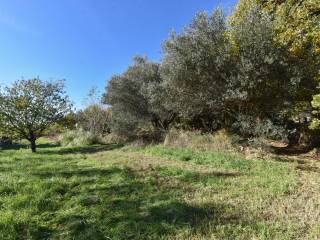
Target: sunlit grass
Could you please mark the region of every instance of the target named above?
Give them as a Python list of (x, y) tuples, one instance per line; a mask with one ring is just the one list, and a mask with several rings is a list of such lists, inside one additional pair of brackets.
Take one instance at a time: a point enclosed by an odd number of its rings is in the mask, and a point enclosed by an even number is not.
[[(294, 235), (301, 230), (299, 225), (294, 225), (294, 221), (283, 222), (267, 215), (266, 211), (275, 199), (279, 199), (297, 188), (298, 176), (292, 165), (284, 163), (262, 160), (247, 160), (237, 154), (210, 152), (198, 152), (187, 149), (176, 149), (157, 146), (142, 148), (122, 148), (118, 145), (99, 145), (88, 147), (64, 148), (42, 142), (37, 153), (32, 155), (28, 149), (0, 151), (0, 239), (181, 239), (294, 239)], [(317, 232), (315, 227), (309, 235), (314, 236)]]

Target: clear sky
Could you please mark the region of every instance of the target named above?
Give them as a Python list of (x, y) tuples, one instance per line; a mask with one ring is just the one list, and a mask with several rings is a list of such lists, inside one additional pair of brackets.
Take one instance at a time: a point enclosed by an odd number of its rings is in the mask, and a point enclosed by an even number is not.
[(131, 62), (133, 55), (147, 55), (151, 60), (159, 60), (161, 56), (161, 44), (168, 36), (172, 29), (179, 31), (190, 22), (196, 12), (203, 10), (211, 12), (215, 7), (222, 7), (228, 14), (237, 0), (86, 0), (0, 0), (0, 84), (7, 84), (22, 77), (29, 78), (38, 76), (45, 80), (66, 79), (67, 92), (77, 107), (81, 107), (83, 100), (91, 87), (98, 87), (99, 90), (103, 91), (108, 79), (114, 74), (121, 73)]

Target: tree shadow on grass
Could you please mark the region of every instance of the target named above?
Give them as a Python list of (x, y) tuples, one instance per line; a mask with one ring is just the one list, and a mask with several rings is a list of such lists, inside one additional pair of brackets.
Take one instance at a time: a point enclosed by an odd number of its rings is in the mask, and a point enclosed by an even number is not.
[(320, 173), (320, 168), (315, 166), (305, 165), (299, 165), (295, 167), (297, 168), (295, 169), (298, 169), (302, 171), (311, 172), (313, 172)]
[(32, 176), (37, 176), (46, 179), (46, 178), (59, 177), (67, 178), (76, 177), (88, 177), (86, 178), (93, 177), (100, 177), (104, 178), (107, 176), (121, 172), (121, 169), (115, 168), (106, 169), (94, 168), (84, 168), (84, 166), (81, 168), (75, 164), (73, 165), (68, 165), (69, 169), (64, 169), (62, 166), (60, 169), (50, 170), (35, 171)]
[(61, 145), (57, 142), (51, 142), (53, 143), (48, 143), (38, 144), (37, 147), (38, 149), (42, 149), (55, 148), (60, 146)]
[[(60, 155), (71, 154), (86, 154), (97, 153), (103, 151), (110, 151), (116, 149), (121, 148), (125, 145), (119, 144), (103, 144), (86, 146), (72, 147), (60, 147), (60, 145), (61, 144), (52, 142), (52, 143), (37, 144), (37, 153), (40, 154), (51, 155), (56, 154)], [(14, 143), (13, 144), (7, 145), (1, 147), (0, 150), (12, 150), (29, 149), (29, 144)]]
[(285, 155), (292, 156), (296, 155), (305, 154), (311, 151), (312, 149), (311, 147), (307, 146), (295, 146), (281, 147), (277, 147), (273, 146), (272, 148), (271, 146), (272, 151), (276, 154), (281, 155)]
[(17, 143), (14, 143), (10, 144), (6, 144), (0, 147), (0, 150), (14, 150), (27, 149), (28, 147), (28, 145), (24, 144)]
[[(34, 162), (35, 166), (30, 175), (29, 187), (36, 183), (36, 178), (42, 189), (42, 199), (28, 203), (39, 212), (32, 212), (32, 217), (36, 216), (37, 222), (30, 221), (16, 231), (23, 235), (24, 231), (32, 229), (32, 239), (59, 239), (62, 235), (67, 239), (165, 239), (180, 233), (196, 234), (205, 239), (207, 233), (217, 231), (213, 228), (228, 226), (232, 223), (236, 232), (237, 227), (250, 228), (254, 224), (247, 221), (239, 209), (222, 202), (206, 203), (197, 202), (192, 204), (184, 200), (194, 190), (189, 178), (193, 182), (201, 184), (212, 178), (236, 177), (236, 175), (223, 174), (183, 175), (178, 182), (176, 176), (160, 176), (159, 171), (152, 169), (143, 169), (138, 171), (127, 167), (94, 167), (87, 165), (78, 165), (76, 161), (66, 164), (64, 160), (57, 163), (53, 155), (52, 162), (47, 168), (46, 163), (50, 163), (51, 158), (41, 161)], [(110, 145), (93, 147), (88, 151), (93, 152), (110, 149)], [(60, 150), (69, 152), (69, 149), (52, 149), (53, 152), (63, 154)], [(71, 153), (77, 152), (85, 153), (81, 148), (72, 149)], [(35, 199), (39, 194), (39, 188), (35, 195)]]
[(277, 156), (273, 158), (274, 160), (278, 162), (289, 163), (297, 163), (302, 165), (307, 163), (307, 161), (303, 159), (299, 159), (293, 158), (282, 156), (278, 157), (280, 156)]
[[(1, 147), (0, 150), (12, 150), (29, 149), (30, 147), (30, 145), (29, 144), (21, 143), (17, 143), (15, 142), (11, 144), (7, 144)], [(37, 149), (46, 149), (59, 147), (59, 143), (57, 143), (51, 142), (53, 143), (49, 143), (37, 144)]]
[[(85, 236), (89, 239), (105, 239), (108, 237), (111, 239), (157, 239), (169, 237), (181, 232), (187, 231), (193, 233), (198, 231), (202, 232), (213, 223), (218, 225), (230, 224), (230, 221), (240, 225), (246, 222), (242, 219), (237, 218), (242, 215), (236, 211), (230, 215), (230, 205), (222, 203), (194, 204), (187, 203), (183, 200), (187, 190), (180, 185), (169, 181), (165, 184), (154, 171), (146, 170), (138, 173), (129, 168), (120, 168), (114, 167), (109, 169), (76, 169), (62, 170), (51, 174), (45, 173), (38, 173), (38, 175), (50, 179), (55, 176), (70, 178), (75, 177), (80, 180), (78, 186), (81, 190), (77, 193), (73, 193), (73, 199), (78, 199), (77, 212), (71, 212), (58, 220), (58, 226), (64, 227), (73, 239), (81, 239)], [(92, 178), (96, 179), (95, 182), (87, 181)], [(118, 179), (116, 182), (112, 179)]]
[(42, 150), (38, 152), (41, 154), (56, 154), (60, 155), (71, 154), (89, 154), (96, 153), (104, 151), (109, 151), (121, 148), (124, 146), (120, 144), (108, 144), (106, 145), (94, 145), (90, 146), (72, 147), (58, 148), (46, 150)]

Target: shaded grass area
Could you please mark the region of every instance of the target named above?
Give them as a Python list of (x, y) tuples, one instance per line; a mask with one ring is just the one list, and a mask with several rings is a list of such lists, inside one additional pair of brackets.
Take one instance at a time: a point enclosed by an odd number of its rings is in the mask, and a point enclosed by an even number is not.
[(293, 167), (285, 163), (256, 160), (247, 160), (239, 156), (228, 153), (198, 152), (186, 149), (171, 149), (160, 146), (141, 148), (122, 148), (118, 145), (101, 145), (79, 148), (65, 148), (50, 145), (39, 148), (38, 154), (31, 154), (27, 149), (0, 151), (0, 239), (254, 239), (293, 239), (299, 228), (294, 226), (289, 229), (287, 225), (273, 220), (262, 214), (269, 203), (293, 190), (297, 184), (297, 176)]

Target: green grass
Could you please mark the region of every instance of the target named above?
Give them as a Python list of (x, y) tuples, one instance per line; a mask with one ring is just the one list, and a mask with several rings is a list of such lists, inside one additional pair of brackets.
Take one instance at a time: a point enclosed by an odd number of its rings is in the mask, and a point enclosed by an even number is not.
[[(142, 148), (123, 148), (117, 145), (100, 145), (83, 147), (65, 148), (43, 142), (35, 155), (25, 148), (0, 151), (0, 239), (293, 239), (303, 228), (297, 219), (284, 220), (284, 216), (271, 216), (268, 209), (275, 208), (272, 204), (277, 198), (281, 204), (283, 199), (298, 187), (298, 175), (292, 164), (262, 160), (246, 160), (241, 156), (228, 153), (206, 152), (198, 152), (186, 149), (173, 149), (157, 146)], [(315, 236), (319, 228), (307, 228), (304, 236)]]

